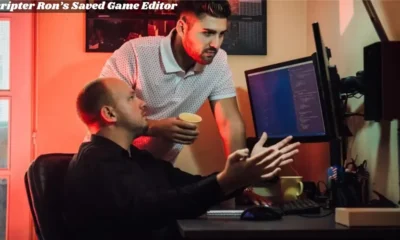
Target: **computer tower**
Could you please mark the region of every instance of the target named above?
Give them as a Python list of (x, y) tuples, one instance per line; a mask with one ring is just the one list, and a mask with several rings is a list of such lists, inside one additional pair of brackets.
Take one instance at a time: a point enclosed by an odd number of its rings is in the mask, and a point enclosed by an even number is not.
[(364, 119), (367, 120), (375, 121), (400, 119), (400, 107), (398, 103), (400, 98), (400, 41), (389, 41), (387, 42), (377, 42), (367, 46), (364, 49), (364, 81), (365, 85), (364, 112)]

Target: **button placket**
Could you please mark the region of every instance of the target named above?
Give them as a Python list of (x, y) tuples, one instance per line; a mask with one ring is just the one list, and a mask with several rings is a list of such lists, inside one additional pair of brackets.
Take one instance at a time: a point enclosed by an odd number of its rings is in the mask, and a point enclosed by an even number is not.
[(179, 74), (178, 72), (178, 77), (176, 79), (174, 90), (174, 94), (179, 94), (179, 90), (183, 82), (185, 77), (184, 78), (184, 74), (185, 73), (181, 72)]

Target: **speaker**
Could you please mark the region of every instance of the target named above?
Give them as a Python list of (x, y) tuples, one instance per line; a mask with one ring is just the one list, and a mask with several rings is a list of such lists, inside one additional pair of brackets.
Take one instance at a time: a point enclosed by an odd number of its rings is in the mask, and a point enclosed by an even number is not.
[(377, 42), (367, 46), (364, 49), (364, 81), (365, 85), (364, 104), (364, 119), (375, 121), (400, 119), (400, 107), (395, 103), (399, 101), (400, 93), (400, 41), (392, 41), (390, 42)]

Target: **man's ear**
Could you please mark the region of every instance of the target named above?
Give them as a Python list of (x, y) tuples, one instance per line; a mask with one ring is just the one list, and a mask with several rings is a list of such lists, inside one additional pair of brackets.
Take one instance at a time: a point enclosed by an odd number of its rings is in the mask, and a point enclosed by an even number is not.
[(187, 26), (185, 19), (185, 17), (183, 17), (177, 21), (176, 29), (177, 31), (177, 33), (181, 38), (183, 35), (187, 30), (186, 28)]
[(116, 122), (117, 120), (116, 114), (113, 108), (109, 106), (103, 106), (101, 109), (100, 114), (102, 119), (106, 122)]

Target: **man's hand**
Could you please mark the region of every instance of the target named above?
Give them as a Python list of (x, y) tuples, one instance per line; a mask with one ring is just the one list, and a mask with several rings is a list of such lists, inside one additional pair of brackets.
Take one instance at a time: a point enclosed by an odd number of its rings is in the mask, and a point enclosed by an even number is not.
[(237, 189), (265, 180), (271, 179), (279, 173), (281, 162), (281, 152), (273, 148), (267, 148), (248, 158), (248, 149), (244, 149), (238, 150), (229, 155), (225, 168), (222, 172), (217, 175), (217, 179), (225, 194), (229, 194)]
[(252, 151), (251, 156), (254, 156), (268, 149), (273, 149), (280, 152), (282, 161), (281, 160), (280, 167), (281, 167), (290, 163), (294, 161), (293, 160), (292, 157), (299, 152), (297, 148), (301, 144), (298, 142), (294, 142), (296, 143), (289, 144), (292, 139), (292, 135), (287, 137), (281, 141), (269, 147), (263, 147), (265, 143), (267, 140), (267, 134), (264, 132), (261, 137), (259, 141), (254, 146)]
[(182, 144), (192, 144), (196, 139), (199, 133), (196, 124), (189, 123), (181, 120), (178, 118), (165, 118), (167, 119), (155, 120), (148, 120), (149, 128), (147, 135), (153, 136), (162, 137), (174, 142)]
[[(299, 142), (288, 144), (292, 139), (291, 135), (276, 144), (269, 147), (263, 147), (267, 139), (267, 134), (264, 132), (260, 139), (253, 148), (251, 155), (252, 156), (267, 149), (274, 149), (280, 152), (281, 156), (281, 161), (279, 167), (289, 164), (293, 161), (292, 157), (299, 152), (297, 148), (300, 144)], [(268, 199), (253, 192), (251, 188), (244, 192), (244, 193), (254, 204), (259, 205), (269, 205), (272, 203)]]

